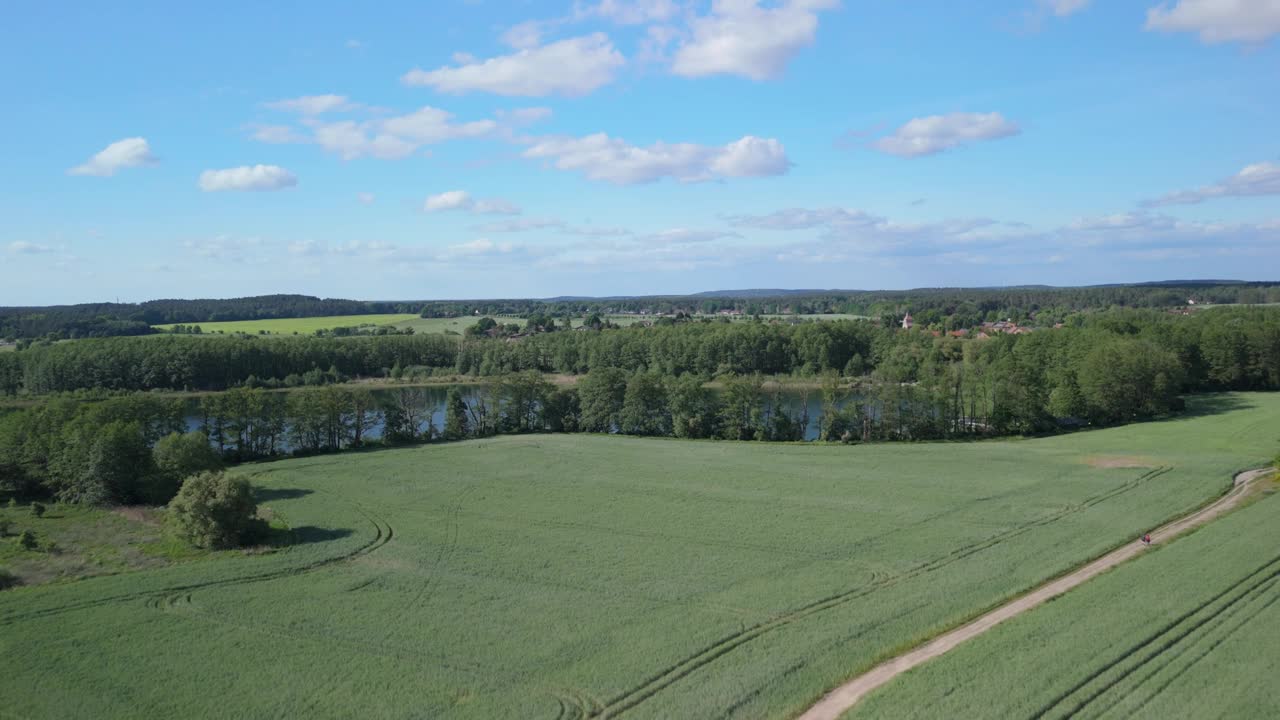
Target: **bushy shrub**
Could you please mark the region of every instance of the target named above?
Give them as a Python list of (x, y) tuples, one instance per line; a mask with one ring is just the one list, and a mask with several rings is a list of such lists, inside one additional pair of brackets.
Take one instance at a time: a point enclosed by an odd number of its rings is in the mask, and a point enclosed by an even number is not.
[(34, 502), (30, 507), (30, 512), (33, 517), (40, 518), (46, 513), (46, 506), (38, 502)]
[(184, 478), (201, 472), (220, 470), (223, 464), (217, 452), (212, 448), (206, 435), (200, 432), (190, 432), (183, 434), (173, 433), (160, 439), (152, 450), (156, 471), (147, 484), (147, 501), (154, 504), (165, 504), (175, 496)]
[(5, 568), (0, 568), (0, 591), (14, 587), (22, 583), (18, 578)]
[(257, 518), (257, 507), (248, 481), (241, 477), (229, 476), (221, 472), (201, 472), (186, 479), (178, 493), (169, 504), (170, 521), (177, 534), (195, 546), (210, 548), (227, 548), (246, 544), (260, 538), (265, 532), (265, 524)]
[(38, 545), (38, 540), (36, 534), (30, 530), (25, 530), (17, 537), (17, 543), (20, 548), (27, 550), (34, 550)]
[(9, 533), (10, 525), (10, 521), (5, 518), (0, 518), (0, 537), (4, 537)]

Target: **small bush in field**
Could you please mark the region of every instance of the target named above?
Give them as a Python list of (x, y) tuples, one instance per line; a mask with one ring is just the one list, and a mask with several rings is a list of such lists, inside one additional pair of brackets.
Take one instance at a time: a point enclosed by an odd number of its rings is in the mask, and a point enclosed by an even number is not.
[(257, 517), (257, 507), (248, 481), (240, 477), (229, 476), (221, 472), (201, 472), (186, 479), (178, 493), (169, 504), (170, 519), (179, 536), (198, 547), (215, 548), (235, 547), (252, 541), (263, 533), (263, 523)]
[(46, 506), (37, 502), (30, 505), (30, 512), (33, 517), (40, 518), (46, 513)]
[(18, 546), (26, 550), (33, 550), (37, 548), (38, 544), (38, 540), (36, 534), (29, 530), (25, 530), (18, 536), (17, 541)]

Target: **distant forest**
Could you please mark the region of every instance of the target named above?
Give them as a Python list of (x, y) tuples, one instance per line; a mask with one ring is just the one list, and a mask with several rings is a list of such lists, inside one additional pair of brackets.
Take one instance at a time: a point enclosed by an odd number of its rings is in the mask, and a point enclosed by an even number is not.
[(0, 307), (0, 339), (69, 339), (152, 334), (152, 325), (367, 314), (415, 313), (425, 317), (454, 317), (466, 315), (513, 315), (582, 316), (594, 313), (709, 314), (731, 311), (747, 315), (799, 314), (851, 314), (880, 318), (909, 310), (921, 324), (950, 329), (973, 327), (985, 321), (1008, 319), (1041, 326), (1058, 322), (1074, 312), (1112, 308), (1170, 308), (1186, 305), (1192, 298), (1199, 304), (1247, 304), (1280, 303), (1280, 283), (1183, 282), (1070, 288), (1030, 287), (961, 289), (951, 288), (890, 291), (754, 291), (704, 293), (700, 295), (621, 298), (588, 298), (403, 301), (361, 301), (292, 295), (274, 295), (234, 299), (156, 300), (136, 304), (112, 303), (40, 307)]
[[(1105, 426), (1162, 417), (1183, 410), (1183, 394), (1229, 390), (1280, 390), (1280, 307), (1232, 306), (1191, 313), (1155, 308), (1121, 308), (1075, 313), (1047, 328), (965, 333), (860, 320), (817, 321), (677, 319), (622, 328), (602, 324), (577, 328), (533, 319), (517, 337), (481, 333), (339, 337), (254, 335), (122, 337), (36, 343), (0, 354), (0, 393), (24, 400), (0, 411), (0, 495), (51, 496), (82, 502), (164, 502), (177, 486), (159, 470), (158, 446), (214, 445), (226, 460), (239, 461), (284, 453), (333, 452), (378, 443), (431, 442), (518, 432), (597, 432), (757, 441), (800, 440), (808, 423), (808, 403), (794, 404), (764, 387), (766, 377), (804, 378), (800, 391), (821, 393), (821, 440), (849, 442), (918, 440), (1046, 433), (1085, 426)], [(352, 378), (413, 379), (458, 374), (484, 378), (479, 400), (464, 402), (456, 392), (447, 403), (445, 427), (433, 429), (416, 402), (376, 403), (366, 388), (337, 384)], [(148, 390), (231, 390), (200, 399), (203, 435), (183, 440), (182, 401), (151, 395)], [(546, 373), (576, 375), (577, 383), (555, 386)], [(381, 440), (369, 441), (364, 434), (376, 421), (387, 429)]]

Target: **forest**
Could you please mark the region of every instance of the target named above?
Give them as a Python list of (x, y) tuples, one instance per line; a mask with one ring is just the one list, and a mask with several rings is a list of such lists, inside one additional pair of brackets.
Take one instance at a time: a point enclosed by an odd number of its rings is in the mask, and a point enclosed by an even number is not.
[(229, 299), (155, 300), (139, 303), (107, 303), (41, 307), (0, 307), (0, 339), (66, 339), (150, 334), (152, 325), (388, 313), (415, 313), (431, 318), (477, 315), (512, 315), (585, 316), (593, 313), (712, 314), (727, 310), (744, 314), (852, 314), (879, 318), (909, 309), (925, 323), (951, 329), (970, 327), (985, 321), (1009, 318), (1051, 325), (1078, 311), (1116, 307), (1141, 308), (1180, 307), (1193, 299), (1199, 304), (1251, 304), (1280, 303), (1280, 284), (1215, 281), (1179, 281), (1166, 283), (1062, 288), (1037, 286), (1002, 288), (939, 288), (896, 291), (726, 291), (683, 296), (656, 296), (617, 298), (584, 298), (404, 301), (360, 301), (293, 295), (275, 295)]
[[(0, 388), (33, 401), (0, 417), (0, 493), (110, 502), (163, 501), (177, 488), (153, 456), (163, 440), (174, 447), (185, 430), (182, 403), (138, 390), (227, 389), (201, 398), (198, 439), (187, 438), (231, 462), (288, 454), (332, 452), (380, 444), (416, 443), (531, 432), (587, 432), (734, 440), (789, 441), (804, 439), (809, 404), (787, 402), (766, 380), (788, 375), (821, 399), (820, 440), (844, 442), (895, 441), (1039, 434), (1152, 419), (1182, 410), (1184, 393), (1280, 389), (1280, 308), (1219, 308), (1187, 315), (1145, 309), (1076, 315), (1060, 328), (977, 339), (861, 321), (806, 322), (688, 322), (657, 326), (538, 333), (520, 339), (452, 336), (294, 337), (195, 337), (113, 338), (41, 345), (0, 355)], [(473, 397), (450, 393), (442, 427), (436, 427), (411, 386), (377, 402), (367, 390), (335, 383), (350, 377), (401, 377), (426, 370), (489, 377)], [(95, 402), (57, 395), (87, 391), (125, 393)], [(571, 385), (554, 384), (547, 372), (578, 376)], [(298, 388), (287, 393), (265, 390), (263, 385)], [(367, 435), (374, 425), (382, 429), (375, 441)]]

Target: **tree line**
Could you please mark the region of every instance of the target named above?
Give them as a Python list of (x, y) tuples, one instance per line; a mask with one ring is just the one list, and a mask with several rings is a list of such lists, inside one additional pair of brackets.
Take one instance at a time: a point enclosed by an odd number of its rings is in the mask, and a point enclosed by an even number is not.
[[(1187, 316), (1152, 310), (1121, 310), (1073, 315), (1062, 328), (974, 339), (862, 321), (705, 323), (690, 322), (648, 327), (536, 333), (518, 339), (432, 335), (351, 337), (235, 337), (161, 336), (145, 338), (110, 338), (51, 344), (0, 354), (0, 393), (37, 395), (82, 390), (220, 390), (240, 386), (292, 386), (325, 384), (348, 378), (421, 376), (417, 371), (492, 377), (528, 370), (579, 376), (603, 367), (675, 377), (688, 374), (711, 379), (729, 375), (782, 375), (814, 378), (831, 372), (852, 379), (949, 388), (953, 397), (969, 397), (964, 416), (978, 416), (989, 404), (974, 393), (995, 391), (1006, 378), (1028, 388), (1034, 398), (1056, 398), (1059, 415), (1085, 415), (1078, 402), (1084, 377), (1129, 375), (1123, 382), (1159, 383), (1161, 392), (1280, 389), (1280, 308), (1216, 308)], [(1140, 355), (1155, 371), (1131, 369), (1129, 353)], [(1109, 353), (1118, 357), (1108, 365), (1100, 360)]]
[(733, 291), (684, 296), (653, 296), (649, 297), (404, 301), (363, 301), (294, 295), (274, 295), (226, 299), (165, 299), (136, 303), (103, 303), (39, 307), (0, 307), (0, 339), (65, 339), (150, 334), (152, 325), (181, 324), (188, 326), (221, 321), (395, 313), (417, 313), (424, 317), (496, 316), (501, 315), (527, 317), (536, 313), (555, 318), (616, 313), (676, 314), (680, 313), (712, 315), (726, 310), (744, 314), (851, 314), (875, 317), (898, 314), (909, 308), (927, 324), (937, 323), (953, 329), (1006, 318), (1052, 324), (1075, 312), (1116, 307), (1141, 308), (1167, 308), (1185, 305), (1193, 299), (1200, 304), (1255, 304), (1280, 302), (1280, 285), (1270, 283), (1184, 282), (1068, 288), (1039, 287), (918, 289), (899, 291)]

